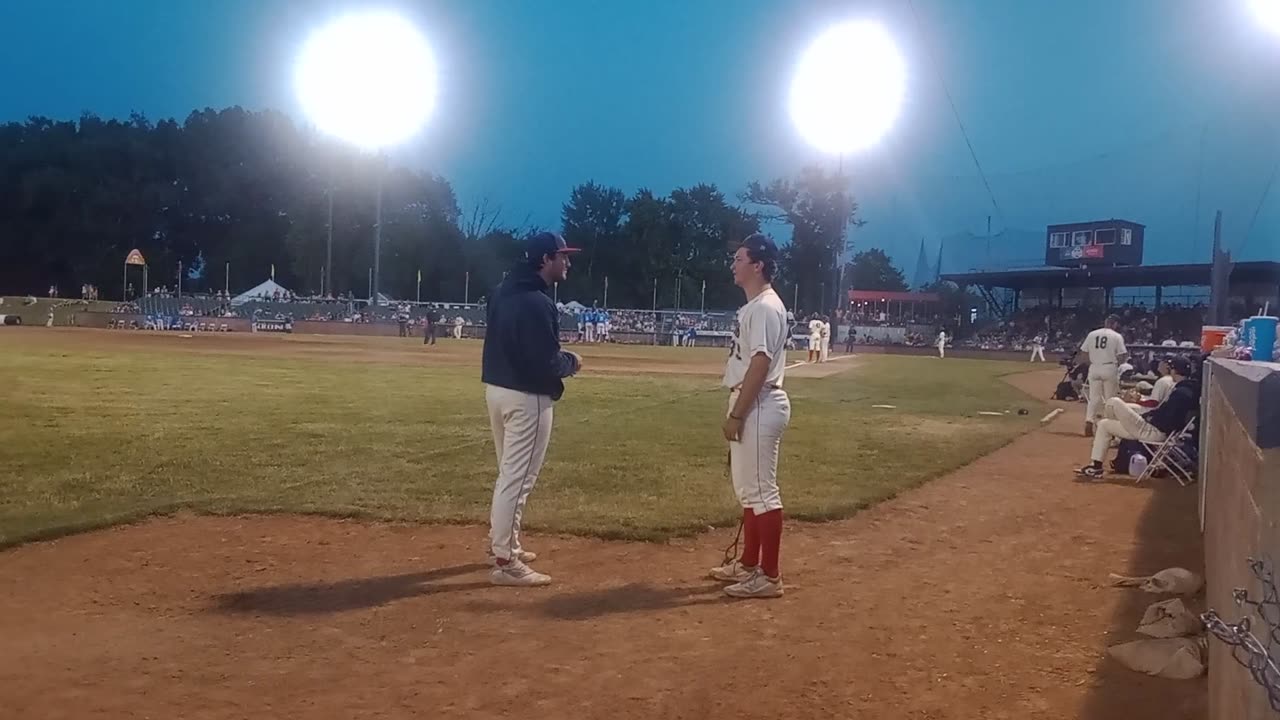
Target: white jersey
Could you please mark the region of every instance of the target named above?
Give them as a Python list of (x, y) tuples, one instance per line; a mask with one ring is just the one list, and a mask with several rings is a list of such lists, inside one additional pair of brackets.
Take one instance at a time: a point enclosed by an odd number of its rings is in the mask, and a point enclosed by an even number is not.
[(820, 333), (820, 337), (825, 340), (830, 336), (831, 329), (831, 325), (825, 321), (821, 323)]
[(1175, 383), (1173, 377), (1168, 374), (1159, 378), (1154, 385), (1149, 398), (1161, 405), (1168, 399), (1174, 389)]
[(816, 341), (820, 340), (822, 332), (822, 321), (815, 318), (815, 319), (809, 321), (809, 333), (811, 340)]
[(940, 332), (936, 340), (936, 345), (939, 347), (945, 347), (947, 340), (947, 336), (945, 332)]
[(1108, 366), (1118, 366), (1119, 356), (1128, 352), (1122, 336), (1117, 332), (1108, 328), (1100, 328), (1090, 332), (1082, 344), (1080, 349), (1088, 354), (1091, 367)]
[(723, 386), (733, 389), (741, 385), (753, 356), (762, 353), (771, 360), (765, 380), (766, 385), (781, 387), (784, 379), (786, 359), (785, 349), (787, 340), (786, 308), (775, 291), (770, 287), (740, 308), (737, 314), (737, 328), (734, 334), (723, 379)]

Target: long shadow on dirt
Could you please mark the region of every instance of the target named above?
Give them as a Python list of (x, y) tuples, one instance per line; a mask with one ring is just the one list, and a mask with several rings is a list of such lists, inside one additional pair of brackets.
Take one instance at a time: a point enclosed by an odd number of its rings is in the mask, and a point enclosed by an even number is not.
[[(1080, 720), (1202, 720), (1207, 717), (1207, 686), (1204, 678), (1193, 680), (1168, 680), (1149, 676), (1129, 670), (1107, 656), (1101, 660), (1095, 671), (1093, 683), (1080, 715)], [(1134, 492), (1149, 492), (1151, 497), (1139, 521), (1134, 550), (1127, 568), (1115, 568), (1114, 573), (1131, 576), (1148, 575), (1168, 567), (1185, 567), (1203, 575), (1203, 547), (1198, 518), (1198, 486), (1180, 487), (1172, 479), (1154, 480), (1151, 486), (1134, 487)], [(1143, 637), (1135, 631), (1147, 606), (1167, 597), (1142, 592), (1134, 588), (1107, 588), (1107, 592), (1122, 593), (1123, 601), (1110, 621), (1106, 645), (1111, 646)], [(1183, 599), (1193, 612), (1200, 612), (1204, 600), (1194, 597)]]
[(489, 587), (489, 582), (476, 582), (436, 585), (432, 582), (487, 569), (487, 565), (474, 563), (426, 571), (378, 577), (358, 578), (326, 583), (307, 583), (271, 586), (214, 596), (216, 611), (241, 614), (261, 614), (287, 616), (335, 613), (379, 606), (403, 599), (447, 592), (455, 592)]

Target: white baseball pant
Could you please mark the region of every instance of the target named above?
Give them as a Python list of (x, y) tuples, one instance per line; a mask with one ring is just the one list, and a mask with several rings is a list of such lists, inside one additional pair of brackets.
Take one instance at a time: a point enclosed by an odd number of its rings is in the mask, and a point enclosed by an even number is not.
[(940, 343), (936, 346), (940, 358), (945, 358), (945, 345)]
[(825, 362), (828, 360), (830, 348), (830, 337), (825, 337), (821, 339), (820, 353), (819, 362)]
[[(740, 441), (730, 443), (730, 468), (734, 489), (743, 508), (751, 508), (757, 515), (782, 508), (777, 476), (780, 442), (791, 416), (791, 408), (788, 396), (782, 389), (764, 388), (753, 407), (744, 418)], [(738, 397), (738, 392), (734, 391), (730, 397), (729, 413)]]
[(1039, 362), (1045, 362), (1044, 348), (1040, 346), (1034, 346), (1031, 355), (1030, 362), (1036, 362), (1038, 357)]
[(1164, 441), (1167, 436), (1149, 423), (1120, 398), (1111, 398), (1105, 401), (1106, 414), (1115, 417), (1104, 419), (1099, 422), (1095, 430), (1091, 459), (1098, 462), (1103, 460), (1113, 438), (1136, 440), (1153, 443)]
[(1086, 414), (1086, 420), (1090, 422), (1096, 422), (1101, 416), (1107, 400), (1119, 395), (1119, 385), (1118, 368), (1112, 364), (1090, 366), (1089, 373), (1089, 390)]
[(491, 504), (490, 541), (493, 554), (497, 559), (508, 560), (520, 549), (520, 523), (526, 501), (534, 486), (546, 456), (553, 422), (553, 400), (549, 397), (486, 385), (486, 398), (494, 440), (499, 471)]

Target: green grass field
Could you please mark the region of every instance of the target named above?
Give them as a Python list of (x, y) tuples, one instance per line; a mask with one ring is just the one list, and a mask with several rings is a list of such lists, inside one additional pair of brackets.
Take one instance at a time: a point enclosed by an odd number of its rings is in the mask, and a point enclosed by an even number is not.
[[(0, 547), (185, 508), (210, 513), (273, 512), (308, 513), (439, 523), (485, 522), (496, 465), (476, 367), (381, 364), (325, 359), (239, 356), (105, 347), (86, 353), (0, 339)], [(873, 355), (845, 373), (822, 379), (788, 378), (794, 420), (784, 439), (781, 482), (790, 517), (814, 520), (840, 518), (988, 453), (1033, 425), (1041, 406), (998, 378), (1023, 367), (1004, 363)], [(616, 538), (661, 539), (735, 521), (736, 513), (719, 426), (727, 396), (708, 375), (591, 374), (572, 380), (566, 398), (557, 406), (551, 451), (526, 515), (528, 529)], [(977, 410), (1030, 409), (1029, 416), (977, 417)], [(717, 363), (721, 350), (679, 350), (683, 359), (695, 352)], [(872, 409), (874, 403), (896, 404), (897, 410)], [(671, 353), (662, 348), (627, 352)]]

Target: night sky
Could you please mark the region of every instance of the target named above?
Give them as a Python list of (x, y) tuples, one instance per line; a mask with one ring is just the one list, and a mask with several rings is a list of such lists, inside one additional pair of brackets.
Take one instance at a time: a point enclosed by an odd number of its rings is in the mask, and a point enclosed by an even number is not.
[[(854, 174), (867, 225), (854, 234), (856, 245), (885, 247), (911, 278), (922, 237), (931, 251), (949, 236), (947, 267), (1032, 263), (1042, 251), (1009, 249), (985, 259), (985, 245), (952, 261), (957, 234), (996, 231), (1041, 233), (1047, 224), (1119, 217), (1147, 224), (1147, 259), (1154, 262), (1207, 262), (1214, 209), (1225, 211), (1224, 242), (1241, 259), (1280, 259), (1280, 187), (1258, 204), (1280, 157), (1280, 37), (1257, 26), (1245, 0), (915, 0), (919, 25), (907, 2), (824, 2), (744, 0), (457, 0), (378, 4), (398, 8), (419, 22), (441, 65), (439, 104), (430, 124), (412, 143), (395, 151), (396, 161), (444, 175), (454, 183), (464, 208), (486, 196), (503, 207), (506, 221), (555, 225), (571, 186), (587, 180), (661, 192), (707, 180), (735, 195), (748, 181), (790, 174), (808, 162), (834, 162), (807, 148), (792, 128), (784, 106), (791, 69), (807, 41), (833, 20), (876, 17), (898, 38), (911, 75), (900, 123), (875, 151), (843, 161)], [(0, 121), (36, 115), (72, 120), (85, 110), (104, 116), (184, 117), (197, 107), (279, 108), (300, 119), (291, 86), (292, 60), (310, 29), (354, 3), (325, 0), (8, 0), (0, 3)], [(993, 188), (998, 211), (981, 183), (943, 88), (949, 91)]]

